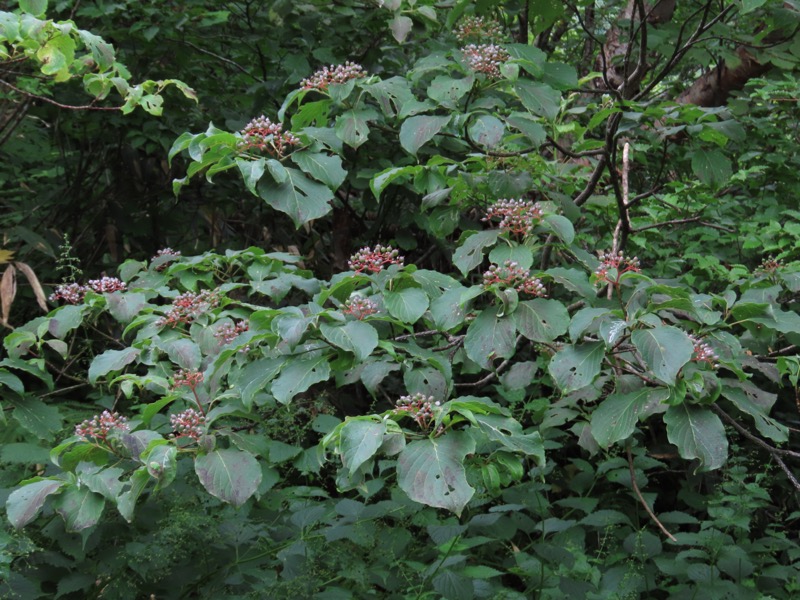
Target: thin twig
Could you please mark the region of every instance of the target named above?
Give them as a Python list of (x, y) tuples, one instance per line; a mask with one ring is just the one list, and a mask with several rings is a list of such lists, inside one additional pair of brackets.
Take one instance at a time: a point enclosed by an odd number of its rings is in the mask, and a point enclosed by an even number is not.
[(4, 80), (0, 79), (0, 84), (4, 85), (9, 88), (27, 97), (45, 102), (63, 109), (76, 110), (118, 111), (121, 110), (123, 106), (109, 107), (98, 107), (93, 104), (78, 106), (63, 104), (45, 97), (25, 91)]
[[(762, 447), (775, 457), (782, 455), (800, 459), (800, 453), (794, 451), (777, 448), (767, 443), (751, 433), (720, 407), (716, 404), (712, 404), (711, 408), (744, 436)], [(800, 491), (800, 486), (797, 490)]]
[(631, 483), (635, 493), (648, 514), (665, 535), (673, 542), (677, 542), (677, 540), (665, 527), (650, 508), (643, 496), (636, 481), (635, 470), (630, 445), (626, 449), (631, 479)]
[[(475, 382), (461, 383), (456, 383), (455, 387), (480, 387), (491, 381), (494, 378), (498, 377), (500, 373), (508, 367), (511, 362), (511, 358), (510, 358), (503, 361), (494, 372), (490, 373), (481, 379)], [(515, 341), (515, 347), (524, 338), (520, 334)]]

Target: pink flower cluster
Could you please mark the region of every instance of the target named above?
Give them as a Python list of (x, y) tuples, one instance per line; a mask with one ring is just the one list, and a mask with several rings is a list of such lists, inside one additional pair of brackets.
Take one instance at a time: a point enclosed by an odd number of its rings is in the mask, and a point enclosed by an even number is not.
[(345, 314), (349, 314), (359, 320), (361, 320), (378, 312), (378, 305), (373, 301), (367, 298), (360, 296), (353, 296), (345, 302), (342, 312)]
[(202, 314), (219, 305), (220, 300), (216, 291), (205, 290), (199, 293), (186, 292), (178, 296), (173, 302), (170, 309), (165, 316), (161, 317), (156, 323), (160, 326), (168, 326), (173, 328), (182, 323), (189, 323)]
[(190, 388), (194, 392), (199, 385), (204, 381), (204, 374), (198, 370), (180, 369), (174, 376), (172, 389), (176, 389), (185, 386)]
[(396, 402), (396, 407), (392, 410), (396, 414), (401, 413), (406, 413), (414, 419), (422, 429), (427, 430), (433, 424), (434, 420), (433, 408), (440, 406), (440, 401), (434, 401), (433, 396), (426, 396), (421, 393), (414, 393), (416, 394), (403, 396)]
[[(618, 285), (621, 276), (627, 272), (639, 272), (641, 271), (638, 257), (625, 257), (623, 252), (614, 253), (601, 251), (599, 257), (601, 264), (595, 271), (598, 282)], [(616, 272), (616, 279), (611, 279), (609, 273), (612, 270)]]
[(249, 326), (248, 321), (241, 320), (233, 324), (226, 324), (222, 326), (214, 333), (214, 337), (221, 340), (222, 344), (227, 344), (231, 342), (240, 334), (248, 330)]
[(509, 60), (510, 56), (506, 50), (499, 46), (494, 44), (482, 44), (480, 45), (470, 44), (461, 49), (461, 51), (466, 59), (469, 66), (473, 71), (485, 74), (489, 79), (497, 79), (501, 77), (500, 66)]
[(404, 258), (400, 256), (398, 251), (388, 246), (383, 246), (377, 245), (372, 249), (365, 247), (361, 249), (351, 257), (348, 263), (349, 268), (357, 273), (368, 271), (374, 273), (382, 271), (385, 266), (392, 264), (403, 265)]
[(506, 260), (502, 266), (492, 264), (483, 276), (483, 284), (485, 288), (495, 286), (499, 286), (505, 288), (510, 287), (515, 289), (520, 293), (532, 296), (541, 297), (546, 297), (546, 289), (540, 279), (531, 275), (529, 270), (521, 268), (516, 261)]
[(309, 78), (302, 80), (301, 84), (301, 88), (307, 90), (314, 89), (324, 91), (332, 84), (341, 84), (354, 79), (364, 78), (368, 75), (361, 65), (348, 61), (344, 64), (335, 66), (325, 67), (317, 71)]
[(283, 132), (283, 124), (273, 122), (263, 115), (250, 121), (240, 133), (243, 139), (239, 143), (237, 148), (241, 151), (253, 151), (266, 152), (272, 156), (282, 158), (290, 147), (298, 145), (300, 141), (292, 132)]
[(519, 199), (501, 199), (487, 209), (486, 216), (481, 220), (488, 221), (499, 218), (499, 228), (507, 231), (513, 235), (525, 236), (531, 233), (536, 224), (542, 219), (543, 213), (540, 204), (532, 201)]
[(691, 360), (695, 362), (704, 362), (715, 369), (719, 367), (718, 361), (719, 357), (709, 344), (692, 335), (688, 335), (694, 344), (693, 355)]
[(55, 292), (48, 298), (52, 302), (62, 301), (71, 304), (77, 304), (83, 301), (86, 293), (90, 290), (100, 294), (120, 291), (124, 291), (128, 288), (125, 283), (115, 277), (105, 277), (88, 281), (87, 285), (81, 285), (76, 283), (64, 284), (57, 286)]
[(183, 437), (198, 441), (204, 433), (205, 416), (190, 407), (181, 413), (170, 415), (170, 421), (176, 437)]
[(461, 42), (500, 41), (504, 39), (503, 28), (497, 21), (481, 17), (469, 16), (463, 19), (455, 31), (456, 38)]
[(781, 260), (775, 258), (771, 256), (763, 260), (757, 271), (769, 274), (773, 274), (774, 273), (784, 266)]
[(87, 440), (91, 438), (99, 442), (105, 442), (110, 432), (114, 430), (125, 431), (129, 431), (129, 427), (127, 423), (127, 419), (116, 412), (112, 413), (105, 409), (102, 414), (96, 415), (91, 419), (85, 420), (75, 427), (75, 434)]

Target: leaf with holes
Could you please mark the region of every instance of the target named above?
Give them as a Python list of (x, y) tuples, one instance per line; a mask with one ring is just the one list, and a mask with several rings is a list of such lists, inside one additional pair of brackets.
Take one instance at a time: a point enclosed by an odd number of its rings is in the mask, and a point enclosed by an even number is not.
[(483, 310), (475, 320), (470, 323), (464, 342), (464, 347), (468, 357), (484, 368), (489, 368), (495, 358), (510, 358), (515, 352), (515, 323), (510, 317), (501, 317), (497, 314), (500, 308), (494, 307)]
[(358, 469), (377, 452), (384, 440), (384, 435), (386, 431), (386, 425), (382, 422), (355, 419), (347, 421), (341, 430), (339, 448), (343, 465), (349, 471), (351, 478)]
[(433, 138), (450, 120), (450, 116), (415, 116), (405, 120), (401, 126), (399, 136), (400, 145), (411, 154), (416, 156), (418, 150)]
[(521, 302), (513, 314), (513, 319), (519, 333), (532, 341), (541, 342), (550, 342), (567, 332), (570, 322), (569, 314), (565, 306), (556, 300), (536, 298), (532, 300)]
[(399, 487), (413, 500), (429, 506), (444, 508), (460, 516), (463, 509), (472, 497), (475, 490), (468, 483), (463, 463), (465, 457), (475, 451), (475, 442), (468, 434), (459, 431), (449, 433), (438, 438), (411, 441), (399, 455), (397, 465), (397, 478)]
[(461, 272), (465, 277), (470, 270), (480, 265), (483, 260), (483, 252), (486, 247), (492, 246), (496, 243), (501, 230), (484, 230), (486, 231), (477, 232), (469, 236), (453, 254), (453, 263)]
[(307, 178), (301, 171), (291, 168), (286, 168), (286, 180), (279, 184), (270, 178), (261, 178), (257, 187), (258, 194), (269, 206), (290, 216), (297, 228), (307, 222), (325, 216), (332, 210), (329, 201), (333, 199), (333, 194), (327, 186)]
[(590, 384), (599, 373), (605, 351), (604, 342), (591, 342), (579, 345), (567, 345), (552, 357), (548, 367), (549, 372), (562, 392), (566, 393), (580, 389)]

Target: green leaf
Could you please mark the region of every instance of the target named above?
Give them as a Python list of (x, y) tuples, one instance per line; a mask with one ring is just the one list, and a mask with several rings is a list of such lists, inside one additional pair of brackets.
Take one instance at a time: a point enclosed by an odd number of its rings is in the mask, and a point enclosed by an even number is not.
[(399, 455), (397, 465), (397, 479), (399, 487), (413, 500), (429, 506), (447, 509), (460, 516), (463, 509), (472, 497), (475, 491), (467, 481), (463, 462), (465, 457), (475, 451), (475, 441), (464, 432), (451, 432), (438, 438), (411, 441)]
[(279, 377), (273, 382), (271, 390), (275, 398), (283, 404), (287, 404), (298, 394), (307, 390), (316, 383), (328, 380), (330, 373), (330, 366), (325, 355), (306, 358), (295, 358), (283, 368)]
[(474, 597), (474, 587), (471, 579), (461, 574), (445, 569), (440, 572), (433, 578), (432, 582), (434, 590), (446, 600), (472, 600)]
[(109, 312), (115, 320), (124, 324), (128, 323), (141, 313), (143, 308), (147, 305), (146, 295), (142, 293), (127, 293), (115, 292), (106, 295), (107, 305)]
[(368, 119), (373, 118), (375, 114), (371, 111), (357, 111), (349, 110), (337, 117), (335, 127), (336, 136), (349, 146), (357, 148), (367, 141), (369, 133)]
[(535, 457), (539, 466), (543, 466), (545, 461), (544, 444), (540, 432), (524, 434), (520, 423), (513, 418), (497, 415), (478, 415), (474, 417), (480, 429), (492, 440), (498, 442), (511, 451)]
[(470, 323), (464, 342), (464, 347), (468, 357), (482, 367), (486, 369), (491, 368), (492, 361), (497, 358), (508, 358), (514, 355), (515, 349), (515, 322), (509, 317), (498, 317), (499, 307), (490, 307), (483, 310), (477, 318)]
[(675, 379), (679, 371), (692, 358), (694, 346), (686, 333), (672, 326), (665, 326), (644, 330), (636, 330), (631, 335), (631, 340), (648, 366), (657, 378), (671, 385), (675, 383)]
[(99, 521), (105, 506), (105, 499), (100, 495), (93, 492), (87, 487), (68, 486), (59, 497), (55, 504), (55, 508), (65, 521), (67, 531), (78, 532), (96, 525)]
[(257, 490), (262, 478), (262, 471), (256, 459), (250, 453), (233, 449), (224, 449), (198, 456), (195, 460), (195, 471), (203, 487), (212, 495), (238, 508), (244, 504)]
[(47, 9), (48, 0), (19, 0), (20, 9), (25, 12), (37, 17), (43, 17)]
[(487, 247), (495, 244), (500, 234), (500, 230), (495, 229), (482, 231), (470, 235), (458, 249), (453, 253), (453, 263), (461, 272), (465, 277), (470, 270), (480, 265), (483, 260), (483, 250)]
[(669, 390), (662, 388), (649, 388), (645, 387), (631, 393), (623, 394), (613, 394), (604, 399), (591, 415), (591, 434), (602, 448), (607, 448), (619, 441), (625, 440), (633, 434), (638, 421), (666, 407), (661, 403), (669, 397)]
[(399, 135), (400, 145), (411, 154), (416, 156), (418, 150), (434, 137), (450, 120), (450, 116), (414, 116), (404, 121), (400, 129)]
[(62, 418), (57, 406), (46, 404), (40, 399), (33, 397), (25, 397), (12, 402), (15, 406), (13, 416), (23, 427), (41, 439), (49, 440), (62, 429)]
[(82, 324), (85, 307), (80, 305), (68, 305), (58, 309), (53, 315), (48, 326), (48, 331), (55, 337), (59, 339), (64, 339), (69, 332), (77, 328)]
[(177, 471), (177, 447), (170, 445), (157, 445), (142, 459), (146, 464), (150, 476), (157, 480), (156, 491), (164, 488), (168, 486), (174, 481)]
[(249, 160), (241, 158), (236, 158), (235, 162), (240, 171), (247, 189), (254, 195), (258, 195), (256, 187), (265, 171), (265, 158), (260, 158), (257, 160)]
[(490, 149), (495, 148), (501, 141), (505, 132), (505, 125), (499, 118), (490, 115), (481, 114), (471, 122), (468, 129), (469, 135), (472, 141), (480, 145)]
[(257, 188), (259, 196), (270, 206), (290, 216), (298, 228), (306, 222), (322, 217), (330, 213), (332, 208), (329, 202), (333, 199), (333, 194), (327, 186), (309, 179), (300, 171), (292, 168), (286, 168), (287, 180), (280, 184), (268, 178), (261, 178)]
[(727, 458), (728, 442), (722, 422), (709, 408), (683, 403), (676, 406), (670, 406), (664, 416), (669, 441), (677, 447), (681, 456), (686, 459), (696, 459), (700, 460), (699, 471), (713, 470), (722, 467)]
[(566, 307), (560, 302), (555, 300), (537, 298), (532, 300), (520, 302), (512, 317), (518, 332), (528, 339), (538, 342), (550, 342), (567, 332), (570, 322), (569, 314)]
[(710, 150), (696, 149), (692, 157), (692, 167), (693, 171), (700, 181), (715, 188), (719, 187), (727, 182), (731, 178), (732, 172), (730, 160), (723, 155), (720, 151), (715, 149)]
[(408, 17), (397, 14), (389, 24), (389, 27), (395, 40), (399, 43), (403, 43), (413, 27), (413, 21)]
[(323, 183), (333, 190), (338, 189), (346, 178), (347, 173), (342, 167), (342, 162), (339, 156), (330, 155), (322, 153), (316, 153), (308, 151), (302, 151), (291, 154), (292, 161), (299, 166), (302, 171)]
[(544, 117), (551, 121), (555, 120), (560, 110), (561, 94), (545, 84), (521, 80), (514, 83), (514, 88), (523, 106), (536, 115)]
[(562, 392), (566, 393), (580, 389), (590, 384), (599, 373), (602, 361), (605, 354), (605, 346), (603, 342), (591, 342), (579, 345), (567, 345), (551, 358), (548, 368), (549, 372)]
[(172, 362), (182, 369), (188, 369), (192, 370), (200, 368), (202, 358), (199, 346), (191, 340), (187, 339), (176, 339), (163, 344), (162, 348), (167, 354)]
[(376, 199), (380, 201), (380, 196), (384, 189), (394, 181), (399, 178), (418, 174), (423, 171), (423, 166), (415, 165), (414, 166), (398, 167), (394, 167), (386, 169), (376, 174), (370, 181), (370, 187)]
[(129, 523), (132, 521), (136, 502), (150, 480), (150, 476), (147, 467), (143, 466), (134, 471), (129, 480), (130, 489), (119, 496), (117, 502), (117, 508), (121, 516)]
[(13, 491), (8, 497), (6, 503), (6, 515), (12, 525), (18, 529), (23, 527), (35, 519), (48, 496), (58, 491), (66, 482), (48, 479), (40, 479), (40, 480), (25, 484)]
[(374, 327), (366, 323), (359, 321), (351, 321), (342, 326), (334, 326), (322, 323), (320, 329), (323, 337), (336, 346), (350, 352), (354, 353), (359, 362), (364, 361), (372, 352), (379, 343), (379, 337), (377, 332)]
[(429, 299), (422, 289), (418, 288), (405, 288), (397, 292), (386, 292), (384, 296), (384, 303), (389, 313), (395, 318), (405, 323), (413, 324), (424, 314), (429, 305)]
[(21, 396), (24, 392), (24, 385), (18, 377), (5, 369), (0, 369), (0, 385), (4, 385)]
[(279, 185), (286, 183), (288, 179), (288, 174), (286, 169), (279, 161), (270, 158), (265, 161), (266, 170), (268, 171), (273, 181)]
[(468, 93), (474, 83), (474, 77), (468, 77), (461, 79), (456, 79), (444, 75), (440, 75), (433, 79), (427, 90), (427, 94), (430, 98), (446, 108), (453, 109), (458, 108), (458, 103), (461, 98)]
[(721, 393), (741, 411), (751, 416), (754, 420), (757, 430), (763, 435), (779, 443), (786, 442), (788, 438), (788, 430), (787, 426), (772, 418), (767, 413), (777, 399), (777, 395), (765, 392), (749, 382), (725, 381)]
[(570, 245), (574, 240), (575, 234), (573, 224), (566, 218), (560, 215), (551, 214), (544, 217), (544, 221), (563, 242)]
[(339, 448), (343, 465), (348, 470), (351, 477), (355, 474), (358, 469), (377, 452), (384, 440), (386, 429), (385, 423), (357, 419), (346, 421), (341, 430)]
[(89, 381), (93, 384), (97, 382), (98, 378), (113, 372), (119, 371), (132, 362), (138, 357), (141, 351), (137, 348), (129, 347), (121, 350), (108, 350), (94, 358), (89, 368), (88, 375)]
[(766, 3), (766, 0), (741, 0), (742, 6), (742, 14), (746, 14), (760, 7)]
[(527, 114), (521, 113), (514, 113), (506, 119), (507, 123), (521, 132), (533, 146), (537, 147), (546, 141), (546, 132), (543, 126), (536, 120), (532, 118)]

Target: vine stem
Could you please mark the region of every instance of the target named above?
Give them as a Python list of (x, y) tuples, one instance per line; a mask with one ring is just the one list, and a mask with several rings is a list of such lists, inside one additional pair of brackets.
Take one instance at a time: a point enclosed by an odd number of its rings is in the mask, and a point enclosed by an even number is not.
[(630, 446), (629, 444), (626, 449), (629, 468), (631, 478), (631, 482), (633, 489), (644, 508), (651, 518), (666, 536), (673, 542), (677, 542), (677, 539), (668, 531), (648, 505), (643, 496), (637, 484), (633, 459), (633, 458)]

